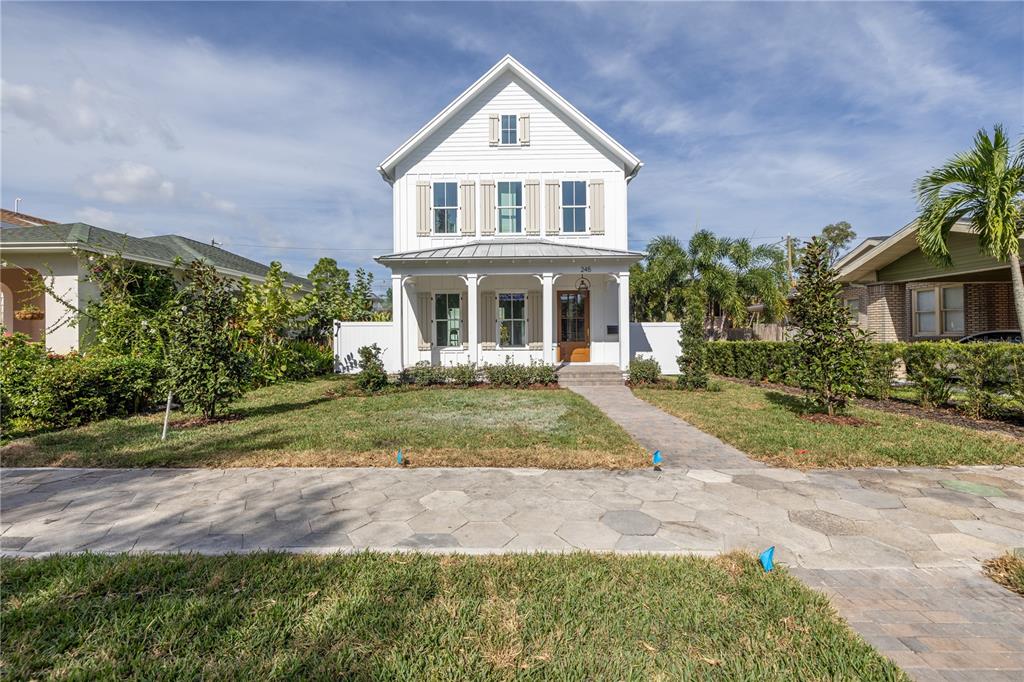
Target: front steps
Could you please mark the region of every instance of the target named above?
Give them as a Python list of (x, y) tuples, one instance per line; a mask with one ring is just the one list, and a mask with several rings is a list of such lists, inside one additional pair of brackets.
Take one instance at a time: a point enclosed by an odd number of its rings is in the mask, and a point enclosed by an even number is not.
[(589, 364), (578, 364), (568, 363), (557, 368), (558, 382), (559, 386), (565, 388), (588, 386), (624, 386), (623, 372), (615, 365)]

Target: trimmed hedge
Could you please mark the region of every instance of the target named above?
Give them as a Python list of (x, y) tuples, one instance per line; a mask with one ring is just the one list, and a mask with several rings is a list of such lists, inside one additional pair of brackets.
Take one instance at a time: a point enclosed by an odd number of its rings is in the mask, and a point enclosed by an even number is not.
[(537, 385), (551, 385), (557, 383), (557, 376), (554, 366), (545, 363), (533, 362), (529, 365), (517, 364), (508, 359), (503, 363), (478, 366), (472, 363), (443, 366), (433, 365), (426, 361), (419, 362), (415, 366), (404, 368), (397, 378), (400, 384), (424, 386), (441, 385), (472, 386), (484, 383), (502, 387), (524, 388)]
[(47, 355), (44, 347), (21, 334), (3, 338), (0, 344), (0, 383), (2, 387), (2, 428), (5, 436), (13, 432), (71, 427), (104, 418), (134, 414), (153, 407), (162, 393), (163, 368), (155, 359), (115, 355), (84, 355), (72, 353), (65, 356)]
[(660, 365), (655, 358), (634, 358), (629, 364), (628, 380), (631, 385), (636, 385), (655, 384), (659, 382), (661, 375), (661, 370)]
[[(996, 416), (1007, 409), (1020, 411), (1020, 406), (1013, 407), (1006, 404), (1024, 395), (1024, 345), (1004, 343), (980, 343), (966, 344), (943, 341), (907, 343), (871, 343), (858, 395), (880, 399), (889, 398), (895, 380), (902, 370), (916, 390), (918, 403), (925, 407), (945, 406), (956, 395), (956, 407), (972, 418)], [(708, 371), (722, 376), (795, 385), (796, 356), (794, 343), (767, 341), (714, 341), (707, 344)]]

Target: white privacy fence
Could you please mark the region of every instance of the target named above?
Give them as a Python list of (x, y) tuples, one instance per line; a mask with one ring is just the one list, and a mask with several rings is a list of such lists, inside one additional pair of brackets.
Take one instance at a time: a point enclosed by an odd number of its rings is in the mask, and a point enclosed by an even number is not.
[[(335, 322), (334, 349), (336, 371), (342, 373), (353, 373), (358, 371), (358, 348), (376, 343), (382, 350), (382, 357), (386, 371), (393, 373), (402, 370), (398, 350), (399, 335), (393, 322)], [(664, 374), (677, 374), (677, 367), (679, 323), (646, 322), (642, 323), (631, 323), (629, 328), (631, 353), (633, 357), (655, 358)]]

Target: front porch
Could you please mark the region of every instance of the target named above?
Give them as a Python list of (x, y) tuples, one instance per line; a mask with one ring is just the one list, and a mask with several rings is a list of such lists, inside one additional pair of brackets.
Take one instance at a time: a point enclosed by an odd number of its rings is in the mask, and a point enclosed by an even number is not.
[(594, 272), (592, 267), (581, 266), (574, 272), (431, 274), (395, 274), (392, 279), (394, 323), (397, 332), (399, 365), (404, 368), (423, 361), (444, 365), (468, 363), (495, 364), (510, 360), (521, 365), (533, 362), (611, 365), (627, 370), (629, 361), (629, 271)]

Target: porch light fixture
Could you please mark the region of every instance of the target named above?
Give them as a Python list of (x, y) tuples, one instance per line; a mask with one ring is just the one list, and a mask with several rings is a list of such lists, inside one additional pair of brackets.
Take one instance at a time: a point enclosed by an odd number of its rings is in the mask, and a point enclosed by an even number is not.
[(577, 285), (577, 290), (578, 294), (582, 296), (588, 292), (590, 287), (590, 282), (585, 278), (581, 277)]

